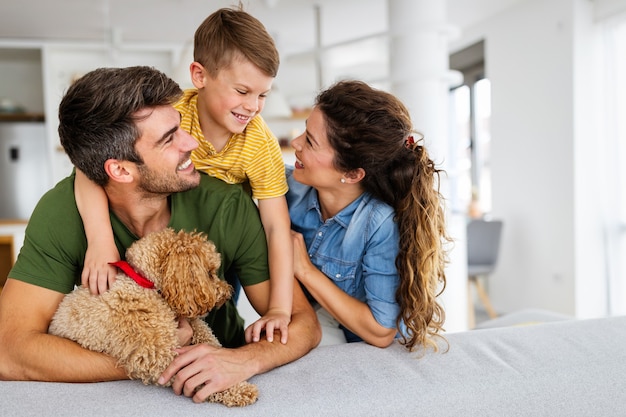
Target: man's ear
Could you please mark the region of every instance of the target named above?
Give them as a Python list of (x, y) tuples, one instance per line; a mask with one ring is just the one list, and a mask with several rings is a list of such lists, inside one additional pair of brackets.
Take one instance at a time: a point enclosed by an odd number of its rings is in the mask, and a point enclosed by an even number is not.
[(114, 159), (110, 159), (105, 162), (104, 167), (110, 179), (117, 182), (124, 183), (128, 183), (133, 181), (133, 171), (126, 166), (131, 163), (127, 161), (122, 161)]
[(204, 87), (205, 83), (205, 79), (206, 73), (203, 66), (195, 61), (191, 63), (189, 68), (190, 72), (190, 76), (194, 87), (199, 89)]
[(366, 172), (363, 168), (358, 168), (351, 171), (345, 173), (344, 177), (346, 178), (349, 183), (357, 183), (361, 181), (365, 176)]

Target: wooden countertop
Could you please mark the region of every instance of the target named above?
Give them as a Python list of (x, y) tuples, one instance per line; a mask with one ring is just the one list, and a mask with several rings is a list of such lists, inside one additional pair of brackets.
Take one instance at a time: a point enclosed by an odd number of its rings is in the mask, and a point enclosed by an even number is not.
[(25, 225), (28, 223), (28, 219), (0, 219), (0, 226), (4, 226)]

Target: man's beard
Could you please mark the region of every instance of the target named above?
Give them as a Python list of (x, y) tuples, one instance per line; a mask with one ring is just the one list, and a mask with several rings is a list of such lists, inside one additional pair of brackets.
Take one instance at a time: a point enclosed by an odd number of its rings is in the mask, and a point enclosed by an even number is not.
[(138, 164), (138, 168), (140, 176), (139, 188), (147, 194), (167, 195), (192, 189), (199, 185), (199, 173), (194, 171), (195, 175), (186, 180), (174, 175), (165, 174), (152, 170), (145, 165), (141, 164)]

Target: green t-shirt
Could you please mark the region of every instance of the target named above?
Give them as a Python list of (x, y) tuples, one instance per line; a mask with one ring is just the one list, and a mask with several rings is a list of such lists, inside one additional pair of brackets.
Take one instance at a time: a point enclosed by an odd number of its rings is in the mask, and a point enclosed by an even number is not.
[[(243, 286), (253, 285), (269, 279), (267, 244), (257, 208), (240, 185), (231, 185), (201, 173), (200, 186), (191, 190), (170, 196), (171, 218), (168, 226), (176, 230), (199, 231), (206, 233), (209, 239), (213, 241), (221, 255), (222, 263), (219, 273), (224, 278), (224, 272), (232, 268)], [(70, 293), (80, 283), (87, 243), (82, 221), (76, 206), (74, 194), (74, 176), (70, 175), (44, 195), (34, 210), (26, 229), (24, 244), (9, 277), (63, 293)], [(238, 346), (244, 343), (243, 332), (243, 321), (237, 312), (235, 303), (231, 300), (221, 308), (210, 313), (206, 320), (222, 344), (228, 347)], [(138, 239), (112, 212), (110, 216), (116, 243), (122, 259), (124, 259), (125, 249)]]

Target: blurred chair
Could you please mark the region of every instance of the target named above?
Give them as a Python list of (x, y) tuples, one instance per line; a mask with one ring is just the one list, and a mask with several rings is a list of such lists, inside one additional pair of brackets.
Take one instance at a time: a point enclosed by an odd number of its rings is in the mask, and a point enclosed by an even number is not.
[(467, 226), (468, 271), (468, 292), (469, 300), (468, 304), (469, 312), (469, 328), (475, 327), (475, 319), (474, 298), (471, 290), (472, 284), (476, 289), (477, 294), (485, 308), (490, 318), (496, 318), (497, 314), (494, 309), (480, 279), (482, 277), (486, 278), (493, 272), (496, 266), (498, 258), (503, 222), (498, 220), (489, 220), (476, 219), (470, 220)]

